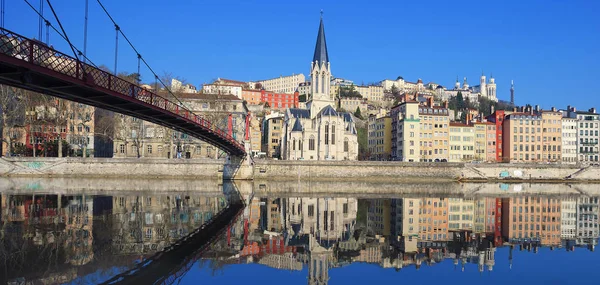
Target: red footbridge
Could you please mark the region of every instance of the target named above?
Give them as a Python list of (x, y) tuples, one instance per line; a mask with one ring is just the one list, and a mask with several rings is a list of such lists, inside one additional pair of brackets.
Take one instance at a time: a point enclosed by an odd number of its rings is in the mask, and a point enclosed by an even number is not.
[(217, 127), (209, 121), (187, 109), (183, 106), (140, 86), (120, 78), (110, 73), (83, 62), (78, 59), (55, 50), (42, 42), (25, 37), (5, 29), (0, 28), (0, 84), (21, 88), (97, 107), (144, 120), (182, 132), (214, 145), (232, 156), (245, 156), (246, 152), (243, 143), (234, 139), (230, 133)]

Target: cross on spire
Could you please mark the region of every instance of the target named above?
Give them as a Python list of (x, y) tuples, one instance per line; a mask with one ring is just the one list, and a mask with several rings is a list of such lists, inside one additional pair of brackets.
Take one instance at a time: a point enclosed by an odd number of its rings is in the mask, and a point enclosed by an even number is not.
[(321, 18), (323, 18), (323, 8), (322, 10), (321, 8), (320, 13)]

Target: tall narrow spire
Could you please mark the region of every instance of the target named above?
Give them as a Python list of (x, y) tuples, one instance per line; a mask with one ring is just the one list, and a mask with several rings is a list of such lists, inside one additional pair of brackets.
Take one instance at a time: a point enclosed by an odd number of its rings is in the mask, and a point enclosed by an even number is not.
[(324, 27), (323, 20), (323, 13), (321, 9), (321, 16), (319, 29), (313, 58), (313, 62), (318, 61), (319, 66), (323, 63), (328, 63), (329, 61), (327, 48), (326, 43)]

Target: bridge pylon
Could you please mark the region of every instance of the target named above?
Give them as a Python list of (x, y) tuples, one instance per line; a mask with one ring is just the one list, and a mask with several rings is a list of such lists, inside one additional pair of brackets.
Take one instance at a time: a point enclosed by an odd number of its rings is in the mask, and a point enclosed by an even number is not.
[(223, 168), (223, 180), (254, 180), (254, 164), (253, 160), (251, 156), (247, 154), (252, 152), (250, 151), (251, 145), (247, 140), (244, 144), (246, 150), (246, 155), (228, 155)]

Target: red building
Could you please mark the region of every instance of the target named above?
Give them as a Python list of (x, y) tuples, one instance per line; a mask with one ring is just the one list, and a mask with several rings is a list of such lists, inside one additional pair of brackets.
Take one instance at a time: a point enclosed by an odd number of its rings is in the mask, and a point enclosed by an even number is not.
[(503, 150), (502, 135), (502, 125), (504, 121), (505, 116), (510, 114), (513, 112), (501, 110), (497, 110), (486, 118), (488, 122), (493, 122), (496, 126), (496, 162), (503, 162), (503, 153), (502, 148)]
[(267, 102), (272, 109), (279, 109), (294, 108), (298, 106), (299, 94), (297, 91), (292, 94), (280, 93), (273, 92), (271, 91), (261, 90), (261, 103)]

